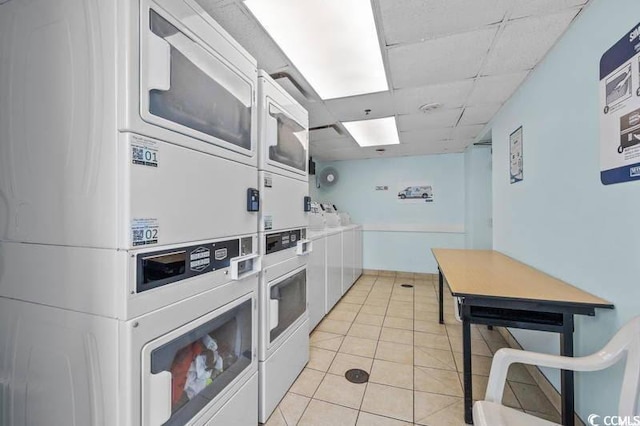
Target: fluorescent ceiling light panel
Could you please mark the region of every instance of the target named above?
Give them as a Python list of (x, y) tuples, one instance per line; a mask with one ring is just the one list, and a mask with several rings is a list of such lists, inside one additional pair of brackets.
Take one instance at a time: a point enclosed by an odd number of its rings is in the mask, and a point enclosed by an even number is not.
[(322, 99), (329, 99), (382, 91), (387, 91), (388, 87), (372, 9), (370, 0), (248, 0), (244, 2), (265, 29), (316, 91)]
[(399, 144), (400, 143), (398, 133), (395, 117), (387, 117), (385, 118), (347, 122), (342, 123), (358, 144), (362, 147)]

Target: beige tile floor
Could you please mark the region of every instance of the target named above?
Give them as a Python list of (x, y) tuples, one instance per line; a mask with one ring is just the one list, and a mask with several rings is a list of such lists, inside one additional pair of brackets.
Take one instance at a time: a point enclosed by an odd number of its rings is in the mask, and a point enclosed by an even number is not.
[[(437, 426), (464, 425), (463, 409), (461, 325), (453, 317), (453, 301), (448, 294), (445, 300), (445, 325), (438, 325), (437, 282), (431, 278), (414, 278), (411, 274), (387, 273), (383, 276), (363, 275), (310, 335), (310, 361), (267, 422), (268, 426), (315, 425), (327, 426), (356, 425), (384, 426), (417, 425)], [(560, 415), (540, 390), (524, 367), (515, 364), (510, 370), (503, 403), (556, 422), (560, 421)], [(483, 399), (493, 353), (507, 344), (498, 332), (472, 326), (473, 398)], [(344, 373), (351, 368), (361, 368), (370, 374), (369, 383), (353, 384), (345, 380)], [(412, 284), (414, 288), (404, 288), (400, 284)]]

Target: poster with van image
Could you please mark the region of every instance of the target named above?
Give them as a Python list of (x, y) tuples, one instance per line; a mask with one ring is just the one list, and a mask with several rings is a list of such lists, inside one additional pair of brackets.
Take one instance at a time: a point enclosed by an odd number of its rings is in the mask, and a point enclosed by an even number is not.
[(523, 128), (521, 126), (510, 135), (510, 182), (511, 184), (523, 181)]
[(600, 81), (599, 88), (600, 106), (599, 110), (600, 120), (600, 176), (602, 184), (607, 185), (626, 182), (640, 179), (640, 24), (638, 24), (604, 53), (600, 61)]
[(430, 203), (434, 201), (432, 184), (424, 183), (417, 183), (413, 182), (413, 183), (400, 184), (397, 195), (397, 200), (401, 203), (405, 204)]

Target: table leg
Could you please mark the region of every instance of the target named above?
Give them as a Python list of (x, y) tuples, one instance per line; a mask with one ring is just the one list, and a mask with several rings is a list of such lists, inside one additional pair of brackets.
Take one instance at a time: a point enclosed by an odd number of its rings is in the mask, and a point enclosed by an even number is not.
[(440, 324), (444, 324), (443, 310), (443, 275), (440, 269), (441, 268), (438, 268), (439, 274), (439, 322)]
[(463, 302), (461, 306), (461, 310), (463, 325), (462, 324), (463, 354), (463, 373), (464, 411), (465, 423), (469, 424), (473, 424), (472, 406), (473, 402), (472, 397), (472, 374), (471, 339), (470, 306)]
[[(562, 424), (566, 426), (574, 426), (574, 373), (570, 370), (561, 370), (561, 392), (562, 396), (561, 407)], [(565, 314), (563, 316), (563, 331), (560, 337), (560, 341), (561, 355), (566, 356), (573, 356), (573, 342), (574, 320), (573, 314)]]

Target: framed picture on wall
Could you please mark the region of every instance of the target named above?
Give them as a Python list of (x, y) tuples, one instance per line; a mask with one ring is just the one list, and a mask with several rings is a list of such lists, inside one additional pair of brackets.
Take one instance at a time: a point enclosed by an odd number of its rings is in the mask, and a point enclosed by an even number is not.
[(428, 203), (433, 202), (434, 198), (433, 187), (431, 184), (424, 182), (405, 182), (399, 184), (397, 198), (398, 202), (405, 204)]
[(510, 138), (510, 153), (509, 151), (510, 159), (510, 182), (511, 184), (519, 182), (523, 180), (523, 129), (521, 125), (518, 129), (511, 133)]

